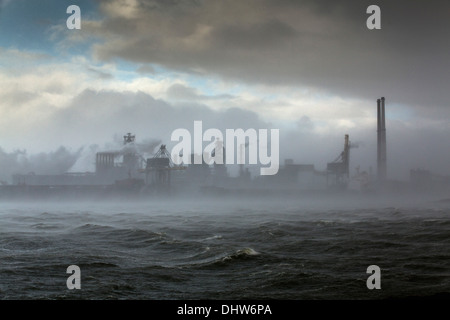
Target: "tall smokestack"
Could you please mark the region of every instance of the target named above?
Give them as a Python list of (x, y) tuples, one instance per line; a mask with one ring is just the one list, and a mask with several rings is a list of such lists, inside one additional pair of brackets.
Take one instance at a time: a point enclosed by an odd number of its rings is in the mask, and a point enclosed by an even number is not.
[(385, 98), (383, 97), (377, 100), (377, 143), (377, 170), (378, 180), (382, 181), (386, 179), (387, 173), (387, 165), (386, 161), (387, 157), (386, 142), (386, 136), (385, 113)]
[(383, 96), (381, 99), (381, 104), (382, 122), (382, 126), (381, 130), (382, 136), (381, 134), (382, 144), (381, 161), (382, 167), (381, 165), (382, 173), (382, 179), (385, 180), (387, 176), (387, 154), (386, 139), (386, 135), (385, 114), (385, 99)]
[(377, 98), (377, 174), (378, 180), (381, 180), (381, 100)]

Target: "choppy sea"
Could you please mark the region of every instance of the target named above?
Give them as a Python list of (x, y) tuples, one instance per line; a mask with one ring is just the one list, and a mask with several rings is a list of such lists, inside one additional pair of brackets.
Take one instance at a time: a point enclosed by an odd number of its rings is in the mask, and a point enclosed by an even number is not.
[[(427, 297), (450, 293), (450, 204), (446, 202), (403, 203), (399, 205), (377, 202), (367, 204), (307, 202), (299, 200), (267, 201), (174, 201), (120, 202), (0, 203), (0, 299), (8, 299), (280, 299), (373, 299)], [(69, 275), (66, 268), (71, 265), (79, 265), (81, 289), (68, 290), (66, 283)], [(371, 265), (379, 265), (381, 289), (368, 290), (366, 282), (369, 276), (366, 269)]]

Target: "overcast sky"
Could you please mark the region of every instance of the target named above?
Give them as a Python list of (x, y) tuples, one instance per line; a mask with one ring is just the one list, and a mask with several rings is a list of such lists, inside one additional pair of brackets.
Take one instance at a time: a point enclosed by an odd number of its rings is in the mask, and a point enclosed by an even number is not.
[[(203, 128), (276, 128), (280, 129), (280, 146), (281, 162), (288, 157), (299, 163), (314, 164), (320, 171), (342, 151), (345, 133), (358, 147), (351, 150), (351, 171), (358, 165), (364, 170), (376, 169), (376, 99), (386, 96), (388, 176), (407, 180), (410, 168), (426, 168), (438, 174), (450, 175), (450, 110), (449, 100), (450, 78), (450, 1), (397, 1), (237, 0), (233, 1), (119, 0), (108, 1), (0, 0), (0, 146), (7, 155), (19, 149), (31, 154), (41, 153), (58, 154), (61, 145), (74, 154), (92, 149), (92, 144), (105, 149), (127, 132), (136, 134), (137, 141), (161, 141), (171, 146), (170, 133), (177, 128), (193, 129), (193, 120), (203, 120)], [(66, 7), (76, 3), (81, 9), (81, 30), (68, 30)], [(376, 3), (381, 9), (381, 30), (368, 30), (366, 7)]]

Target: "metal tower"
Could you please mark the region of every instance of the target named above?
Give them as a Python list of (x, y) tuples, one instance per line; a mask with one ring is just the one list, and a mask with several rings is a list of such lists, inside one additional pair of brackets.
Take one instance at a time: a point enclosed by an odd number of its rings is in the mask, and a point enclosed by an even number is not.
[[(347, 187), (349, 180), (349, 173), (350, 149), (358, 146), (352, 145), (349, 140), (349, 136), (347, 133), (345, 136), (344, 148), (340, 155), (332, 162), (327, 164), (327, 185), (333, 187), (343, 189)], [(331, 177), (331, 185), (329, 180)]]

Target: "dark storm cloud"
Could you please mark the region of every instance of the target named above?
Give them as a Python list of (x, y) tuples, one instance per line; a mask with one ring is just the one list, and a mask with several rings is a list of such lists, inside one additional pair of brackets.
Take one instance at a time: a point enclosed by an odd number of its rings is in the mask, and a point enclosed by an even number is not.
[(240, 50), (258, 50), (256, 49), (269, 50), (272, 46), (282, 45), (284, 41), (294, 40), (298, 36), (296, 31), (289, 25), (274, 19), (275, 20), (266, 21), (245, 26), (225, 25), (214, 30), (211, 36), (213, 46), (218, 46), (225, 50), (228, 47), (234, 47)]
[[(93, 47), (96, 56), (104, 60), (121, 58), (141, 63), (159, 64), (167, 68), (218, 76), (233, 80), (276, 85), (308, 86), (322, 88), (339, 95), (372, 99), (384, 95), (392, 102), (403, 103), (419, 107), (448, 107), (447, 85), (450, 81), (449, 65), (450, 5), (448, 1), (305, 1), (271, 0), (253, 1), (130, 1), (101, 1), (100, 7), (106, 18), (92, 31), (108, 40)], [(381, 30), (368, 30), (366, 26), (367, 15), (366, 10), (372, 3), (381, 7)]]

